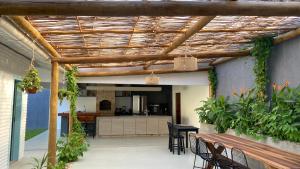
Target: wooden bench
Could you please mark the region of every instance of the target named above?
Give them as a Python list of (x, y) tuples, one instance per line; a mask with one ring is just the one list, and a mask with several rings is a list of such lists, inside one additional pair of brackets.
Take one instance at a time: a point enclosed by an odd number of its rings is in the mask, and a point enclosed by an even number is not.
[[(297, 154), (289, 152), (260, 143), (231, 135), (225, 134), (197, 134), (197, 137), (200, 137), (208, 142), (208, 147), (210, 150), (213, 146), (214, 141), (215, 142), (219, 142), (225, 145), (226, 148), (229, 148), (236, 147), (244, 151), (246, 155), (250, 157), (259, 161), (263, 162), (266, 168), (271, 169), (300, 169), (300, 154)], [(209, 169), (213, 166), (208, 166)]]

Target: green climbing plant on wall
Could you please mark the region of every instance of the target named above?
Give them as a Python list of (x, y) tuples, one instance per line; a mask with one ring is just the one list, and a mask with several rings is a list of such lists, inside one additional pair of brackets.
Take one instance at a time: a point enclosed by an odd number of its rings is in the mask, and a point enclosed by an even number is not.
[(77, 117), (76, 107), (77, 99), (77, 98), (79, 94), (79, 88), (77, 84), (78, 79), (76, 75), (78, 71), (76, 67), (72, 67), (72, 69), (66, 71), (65, 76), (66, 84), (65, 88), (59, 90), (58, 96), (61, 102), (65, 98), (69, 101), (70, 105), (70, 112), (72, 120), (72, 124), (70, 133), (68, 135), (67, 139), (61, 138), (63, 139), (58, 140), (57, 144), (58, 156), (58, 160), (63, 163), (62, 164), (70, 162), (75, 161), (81, 156), (83, 156), (83, 152), (88, 150), (87, 149), (88, 145), (87, 141), (85, 137), (85, 133)]
[(255, 78), (255, 85), (256, 93), (258, 101), (260, 101), (264, 102), (266, 98), (266, 89), (268, 81), (267, 70), (267, 60), (270, 55), (273, 42), (273, 38), (271, 37), (262, 37), (254, 40), (254, 47), (251, 52), (251, 54), (254, 58), (255, 56), (255, 64), (253, 70), (254, 70)]
[(215, 68), (211, 69), (208, 71), (208, 78), (210, 86), (210, 90), (211, 94), (212, 97), (216, 97), (217, 81), (217, 74)]

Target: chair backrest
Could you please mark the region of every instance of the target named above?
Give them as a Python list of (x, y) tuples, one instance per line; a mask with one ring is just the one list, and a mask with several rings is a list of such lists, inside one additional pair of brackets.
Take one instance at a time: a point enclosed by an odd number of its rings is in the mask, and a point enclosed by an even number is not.
[(215, 142), (214, 144), (214, 148), (220, 150), (222, 150), (222, 153), (221, 154), (226, 157), (228, 157), (228, 154), (226, 148), (223, 144), (219, 142)]
[(169, 134), (169, 136), (172, 136), (173, 134), (173, 124), (171, 122), (167, 122)]
[(190, 135), (189, 133), (190, 148), (192, 152), (192, 153), (197, 154), (197, 153), (199, 149), (199, 144), (196, 142), (198, 142), (198, 138), (197, 138), (195, 133), (191, 133)]
[(199, 150), (199, 154), (208, 154), (209, 152), (208, 151), (207, 142), (201, 138), (198, 138)]
[(233, 147), (231, 150), (231, 155), (233, 163), (234, 162), (236, 162), (246, 167), (248, 167), (248, 164), (246, 156), (243, 151), (237, 148)]

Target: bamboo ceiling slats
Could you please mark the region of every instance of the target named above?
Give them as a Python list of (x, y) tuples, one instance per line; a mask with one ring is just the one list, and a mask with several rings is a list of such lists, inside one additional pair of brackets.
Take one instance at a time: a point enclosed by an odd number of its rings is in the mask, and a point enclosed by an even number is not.
[[(126, 57), (144, 55), (159, 55), (169, 48), (176, 38), (181, 36), (199, 20), (202, 16), (182, 16), (178, 17), (160, 16), (109, 17), (89, 16), (27, 16), (28, 19), (55, 48), (64, 57), (107, 57), (124, 55)], [(236, 52), (252, 48), (252, 40), (257, 37), (269, 35), (276, 36), (296, 29), (300, 27), (300, 17), (288, 16), (276, 16), (272, 17), (252, 16), (217, 16), (201, 29), (176, 48), (169, 53), (172, 54), (183, 54), (186, 50), (186, 42), (188, 45), (188, 53), (192, 55), (200, 53), (215, 52)], [(128, 63), (118, 63), (105, 66), (140, 65), (147, 63)], [(208, 61), (212, 62), (217, 60), (212, 58)], [(157, 64), (166, 62), (157, 61)]]

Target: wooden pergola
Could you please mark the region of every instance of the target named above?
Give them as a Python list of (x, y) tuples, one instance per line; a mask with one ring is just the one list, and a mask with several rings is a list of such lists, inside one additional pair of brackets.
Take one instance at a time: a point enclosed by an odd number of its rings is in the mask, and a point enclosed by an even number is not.
[[(264, 36), (275, 36), (274, 45), (300, 35), (300, 3), (291, 1), (277, 2), (266, 1), (262, 2), (249, 0), (231, 1), (218, 1), (210, 2), (205, 0), (197, 1), (91, 1), (84, 2), (78, 1), (62, 1), (48, 2), (44, 1), (36, 2), (19, 2), (6, 0), (0, 2), (0, 14), (6, 16), (36, 42), (47, 52), (51, 55), (52, 67), (49, 136), (49, 160), (50, 164), (55, 164), (56, 140), (56, 124), (58, 97), (57, 99), (58, 87), (59, 64), (64, 65), (68, 69), (72, 65), (78, 66), (81, 70), (88, 68), (94, 70), (89, 72), (79, 72), (78, 76), (84, 77), (89, 76), (111, 76), (148, 74), (152, 72), (157, 74), (164, 73), (180, 73), (172, 69), (152, 69), (152, 65), (172, 65), (174, 58), (184, 56), (187, 50), (189, 55), (197, 58), (200, 66), (197, 71), (207, 71), (212, 66), (238, 57), (249, 56), (253, 44), (252, 40), (257, 37)], [(110, 71), (100, 71), (104, 68), (118, 68), (138, 67), (138, 70)]]

